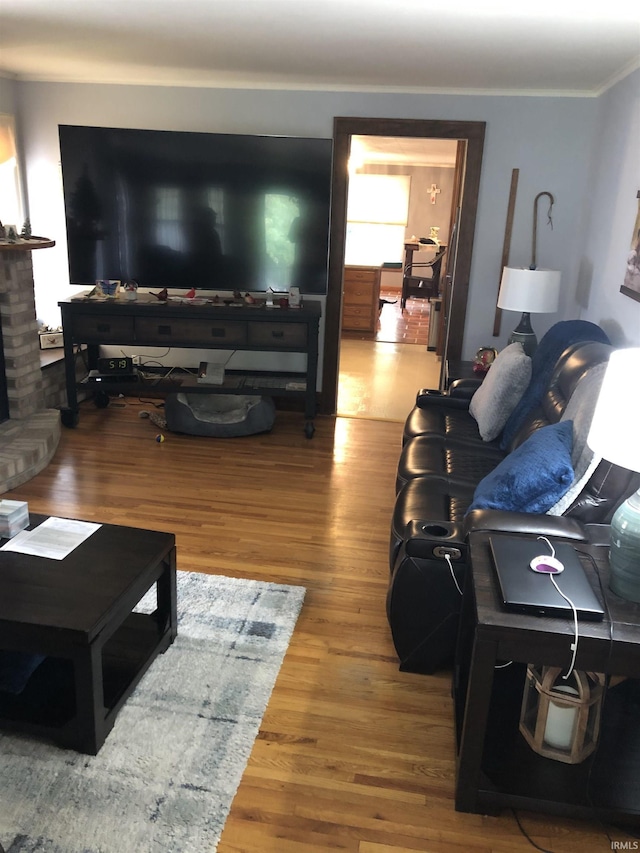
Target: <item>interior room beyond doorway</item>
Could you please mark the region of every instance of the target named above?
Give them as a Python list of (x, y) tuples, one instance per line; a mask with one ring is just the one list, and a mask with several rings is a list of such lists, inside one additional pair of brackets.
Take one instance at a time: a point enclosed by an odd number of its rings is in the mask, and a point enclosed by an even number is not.
[[(369, 136), (352, 136), (349, 170), (345, 271), (357, 268), (375, 270), (376, 285), (375, 316), (367, 328), (358, 328), (361, 317), (352, 318), (347, 308), (348, 298), (345, 291), (338, 388), (338, 415), (403, 421), (420, 387), (438, 387), (440, 363), (435, 351), (437, 328), (433, 327), (430, 341), (429, 326), (439, 320), (438, 305), (427, 299), (409, 298), (401, 311), (403, 269), (407, 259), (405, 244), (417, 238), (431, 241), (423, 256), (447, 242), (451, 213), (457, 143), (451, 140)], [(416, 260), (422, 259), (423, 253), (418, 251)]]

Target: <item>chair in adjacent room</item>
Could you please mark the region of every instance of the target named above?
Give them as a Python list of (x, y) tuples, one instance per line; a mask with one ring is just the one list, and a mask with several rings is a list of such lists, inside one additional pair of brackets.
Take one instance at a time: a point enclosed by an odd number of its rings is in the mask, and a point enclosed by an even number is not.
[(401, 310), (405, 310), (407, 298), (426, 298), (438, 297), (440, 290), (440, 279), (443, 260), (447, 247), (440, 249), (430, 261), (422, 262), (411, 262), (405, 265), (403, 273), (401, 304)]

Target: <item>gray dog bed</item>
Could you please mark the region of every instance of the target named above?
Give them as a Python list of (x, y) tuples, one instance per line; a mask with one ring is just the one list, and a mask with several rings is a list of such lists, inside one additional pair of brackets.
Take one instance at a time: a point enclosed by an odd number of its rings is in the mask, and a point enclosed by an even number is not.
[(203, 436), (224, 437), (244, 436), (269, 431), (272, 427), (275, 420), (275, 407), (271, 397), (207, 394), (191, 394), (179, 393), (167, 396), (164, 409), (168, 429), (174, 432)]

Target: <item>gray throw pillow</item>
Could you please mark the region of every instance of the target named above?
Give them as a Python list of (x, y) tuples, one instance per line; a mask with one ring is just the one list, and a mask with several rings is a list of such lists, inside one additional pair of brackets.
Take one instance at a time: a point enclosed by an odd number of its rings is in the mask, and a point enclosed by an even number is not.
[(490, 368), (483, 382), (474, 394), (470, 402), (469, 411), (477, 422), (480, 435), (484, 441), (491, 441), (499, 435), (504, 427), (509, 416), (520, 400), (531, 379), (531, 358), (524, 353), (522, 343), (512, 343), (500, 352)]

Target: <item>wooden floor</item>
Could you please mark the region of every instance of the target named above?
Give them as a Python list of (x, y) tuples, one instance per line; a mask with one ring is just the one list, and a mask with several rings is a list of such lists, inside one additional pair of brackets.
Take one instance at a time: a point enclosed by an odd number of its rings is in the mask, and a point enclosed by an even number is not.
[(413, 344), (393, 343), (374, 340), (350, 339), (343, 337), (340, 344), (339, 373), (337, 408), (338, 413), (343, 416), (397, 421), (403, 423), (415, 402), (417, 390), (421, 388), (439, 388), (442, 360), (424, 346)]
[[(314, 440), (305, 439), (300, 414), (280, 412), (271, 435), (221, 440), (167, 434), (165, 443), (156, 443), (157, 427), (137, 414), (153, 405), (133, 400), (101, 410), (84, 403), (77, 429), (65, 429), (53, 462), (38, 477), (3, 497), (27, 500), (31, 511), (176, 532), (179, 569), (302, 585), (307, 588), (305, 603), (218, 849), (219, 853), (318, 853), (335, 850), (357, 853), (487, 853), (531, 851), (511, 812), (495, 817), (457, 813), (453, 805), (455, 755), (449, 671), (426, 677), (399, 672), (385, 615), (388, 534), (402, 424), (343, 418), (319, 418)], [(521, 821), (540, 847), (560, 853), (610, 850), (610, 844), (601, 827), (521, 812)]]

